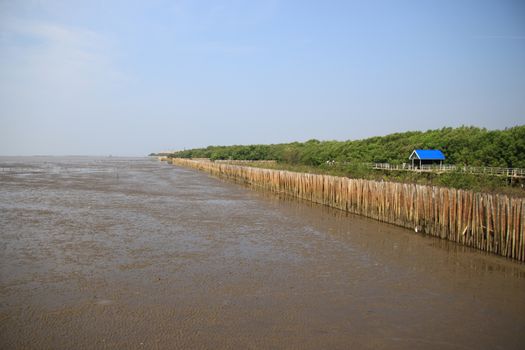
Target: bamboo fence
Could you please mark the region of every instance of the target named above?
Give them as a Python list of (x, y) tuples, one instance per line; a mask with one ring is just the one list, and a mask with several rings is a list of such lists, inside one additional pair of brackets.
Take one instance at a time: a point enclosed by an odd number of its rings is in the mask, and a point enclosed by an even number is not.
[(175, 158), (171, 162), (176, 165), (190, 167), (207, 172), (213, 175), (237, 180), (275, 192), (284, 193), (296, 197), (407, 228), (423, 233), (521, 261), (525, 261), (525, 200), (504, 195), (488, 194), (441, 187), (377, 181), (267, 169)]

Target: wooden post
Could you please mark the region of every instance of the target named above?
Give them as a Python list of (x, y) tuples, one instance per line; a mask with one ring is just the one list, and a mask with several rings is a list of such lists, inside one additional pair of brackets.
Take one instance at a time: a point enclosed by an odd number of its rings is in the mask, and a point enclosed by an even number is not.
[(483, 194), (460, 190), (412, 184), (403, 184), (337, 177), (324, 175), (304, 174), (286, 171), (256, 168), (245, 166), (174, 158), (171, 164), (191, 167), (218, 176), (245, 183), (275, 192), (286, 194), (390, 223), (449, 240), (521, 261), (525, 261), (525, 200), (520, 198), (511, 198), (503, 195)]

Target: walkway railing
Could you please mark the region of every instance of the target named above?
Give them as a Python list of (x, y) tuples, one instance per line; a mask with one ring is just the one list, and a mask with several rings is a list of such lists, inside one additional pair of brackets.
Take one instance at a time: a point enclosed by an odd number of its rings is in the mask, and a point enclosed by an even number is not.
[(400, 164), (378, 163), (370, 164), (373, 169), (392, 171), (406, 171), (429, 172), (434, 172), (438, 173), (456, 171), (466, 173), (484, 175), (500, 176), (520, 178), (525, 178), (525, 169), (519, 168), (486, 167), (461, 166), (453, 165), (429, 165), (413, 166), (410, 164)]
[[(525, 169), (521, 168), (486, 167), (463, 166), (443, 164), (439, 165), (423, 165), (419, 166), (408, 163), (401, 164), (379, 163), (363, 163), (372, 169), (390, 171), (403, 171), (426, 172), (442, 173), (455, 171), (465, 173), (481, 175), (501, 176), (513, 178), (525, 178)], [(251, 160), (214, 160), (215, 163), (238, 165), (263, 164), (275, 164), (276, 160), (259, 160), (255, 161)], [(344, 162), (342, 163), (333, 160), (325, 162), (327, 165), (334, 166), (340, 164), (348, 164)], [(207, 158), (196, 158), (192, 160), (203, 162), (211, 162), (211, 160)], [(157, 157), (163, 161), (167, 161), (169, 157)]]

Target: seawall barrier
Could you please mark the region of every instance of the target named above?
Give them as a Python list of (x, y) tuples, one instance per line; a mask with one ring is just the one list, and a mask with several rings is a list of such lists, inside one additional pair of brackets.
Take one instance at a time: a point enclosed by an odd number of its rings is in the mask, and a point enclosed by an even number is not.
[(525, 261), (525, 200), (504, 195), (481, 193), (442, 187), (377, 181), (285, 171), (186, 159), (173, 158), (171, 164), (192, 168), (266, 189), (270, 191), (287, 194), (292, 196), (407, 228), (432, 236), (448, 240), (520, 261)]

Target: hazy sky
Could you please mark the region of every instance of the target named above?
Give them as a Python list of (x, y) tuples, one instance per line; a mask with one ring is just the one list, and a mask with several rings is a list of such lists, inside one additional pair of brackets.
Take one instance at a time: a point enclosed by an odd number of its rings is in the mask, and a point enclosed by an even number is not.
[(408, 130), (423, 130), (464, 124), (496, 128), (525, 124), (525, 1), (484, 0), (344, 1), (37, 1), (0, 1), (0, 154), (20, 155), (41, 154), (142, 155), (155, 151), (219, 144), (275, 143), (315, 138), (347, 140)]

